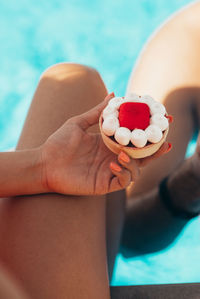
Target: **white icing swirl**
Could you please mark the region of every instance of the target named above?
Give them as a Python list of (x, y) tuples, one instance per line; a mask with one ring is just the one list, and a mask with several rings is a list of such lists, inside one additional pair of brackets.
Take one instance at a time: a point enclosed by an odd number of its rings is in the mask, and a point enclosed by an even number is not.
[[(165, 107), (160, 103), (155, 101), (151, 96), (145, 95), (141, 97), (134, 93), (128, 93), (125, 98), (119, 97), (115, 97), (110, 100), (107, 106), (103, 111), (103, 117), (102, 130), (106, 136), (114, 136), (115, 140), (120, 144), (125, 146), (129, 144), (130, 140), (132, 144), (138, 148), (144, 147), (148, 141), (152, 143), (158, 143), (162, 139), (163, 135), (162, 131), (164, 131), (168, 128), (169, 124), (168, 120), (165, 116), (166, 112)], [(149, 106), (151, 115), (150, 124), (145, 130), (135, 129), (131, 132), (128, 128), (120, 127), (118, 118), (119, 114), (119, 109), (121, 104), (126, 102), (138, 102), (145, 103)]]
[(124, 104), (124, 99), (123, 99), (120, 97), (115, 97), (113, 98), (109, 101), (108, 106), (114, 108), (115, 109), (119, 109), (120, 106), (123, 102)]
[(137, 94), (133, 93), (128, 93), (125, 97), (125, 102), (140, 102), (140, 98)]
[(128, 144), (130, 141), (131, 135), (131, 131), (127, 128), (123, 127), (119, 127), (116, 131), (114, 136), (116, 141), (120, 144), (123, 145), (128, 145)]
[(113, 116), (118, 117), (119, 113), (117, 109), (115, 107), (111, 106), (107, 105), (109, 106), (105, 106), (107, 107), (103, 110), (103, 118), (105, 119), (107, 117), (112, 115)]
[(154, 103), (153, 103), (149, 105), (150, 109), (150, 111), (151, 115), (158, 114), (164, 115), (166, 114), (166, 110), (163, 104), (159, 103), (160, 102), (156, 102)]
[(151, 96), (147, 95), (143, 95), (141, 98), (141, 102), (146, 103), (150, 108), (150, 104), (151, 105), (155, 103), (157, 103)]
[(136, 129), (132, 131), (131, 136), (131, 141), (133, 145), (139, 148), (141, 148), (145, 146), (147, 142), (147, 137), (145, 131), (140, 129)]
[(108, 136), (112, 136), (116, 133), (115, 132), (120, 125), (119, 126), (119, 121), (117, 117), (113, 116), (109, 116), (103, 121), (102, 128), (103, 132)]
[(148, 126), (145, 130), (146, 136), (147, 136), (147, 140), (152, 143), (157, 143), (161, 140), (163, 135), (162, 136), (162, 132), (161, 130), (158, 126), (154, 125), (152, 125)]
[(150, 124), (153, 124), (157, 126), (163, 131), (167, 129), (169, 125), (168, 119), (165, 116), (158, 113), (157, 113), (153, 115), (150, 120)]

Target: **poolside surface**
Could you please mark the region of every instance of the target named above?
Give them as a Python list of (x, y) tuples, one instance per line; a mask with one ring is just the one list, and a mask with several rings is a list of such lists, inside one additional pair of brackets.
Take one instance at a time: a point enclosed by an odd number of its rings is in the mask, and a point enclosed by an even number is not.
[[(0, 41), (1, 45), (0, 50), (1, 63), (0, 74), (0, 150), (2, 151), (15, 146), (18, 138), (35, 88), (42, 72), (52, 64), (65, 61), (83, 63), (94, 67), (98, 69), (110, 91), (114, 91), (118, 95), (124, 95), (129, 75), (138, 55), (140, 50), (151, 33), (172, 13), (184, 5), (192, 2), (187, 0), (162, 0), (158, 1), (152, 0), (119, 0), (115, 1), (107, 0), (95, 1), (85, 0), (70, 0), (66, 1), (56, 0), (42, 1), (24, 0), (0, 0)], [(116, 269), (112, 285), (191, 282), (199, 282), (200, 252), (199, 220), (196, 219), (189, 224), (175, 242), (167, 249), (159, 253), (142, 256), (130, 259), (124, 259), (120, 254), (117, 259)]]

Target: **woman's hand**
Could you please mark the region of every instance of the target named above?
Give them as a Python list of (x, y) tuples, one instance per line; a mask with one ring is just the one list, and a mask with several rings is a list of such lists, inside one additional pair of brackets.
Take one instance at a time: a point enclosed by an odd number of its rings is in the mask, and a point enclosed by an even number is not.
[(139, 168), (143, 165), (167, 152), (169, 147), (165, 142), (158, 152), (152, 156), (144, 159), (134, 160), (127, 156), (125, 153), (121, 152), (118, 156), (111, 152), (104, 144), (100, 134), (87, 133), (87, 128), (99, 122), (99, 117), (102, 111), (114, 94), (109, 94), (102, 103), (85, 113), (70, 119), (59, 129), (52, 135), (47, 140), (41, 148), (43, 163), (43, 183), (47, 192), (55, 192), (64, 194), (83, 195), (97, 195), (104, 194), (122, 189), (128, 186), (131, 181), (135, 181), (139, 174)]

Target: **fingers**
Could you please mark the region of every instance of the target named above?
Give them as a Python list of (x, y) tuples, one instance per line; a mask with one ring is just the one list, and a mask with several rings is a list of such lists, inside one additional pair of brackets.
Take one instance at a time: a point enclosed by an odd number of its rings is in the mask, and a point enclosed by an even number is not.
[(163, 144), (157, 152), (153, 155), (149, 157), (141, 159), (131, 159), (126, 153), (122, 152), (118, 155), (118, 161), (120, 165), (114, 162), (110, 162), (110, 169), (112, 172), (114, 176), (112, 179), (110, 186), (110, 192), (125, 188), (132, 182), (135, 182), (138, 178), (140, 174), (140, 167), (142, 167), (146, 165), (150, 162), (167, 153), (171, 150), (172, 146), (171, 143), (165, 142)]
[(174, 120), (172, 115), (167, 115), (166, 118), (168, 119), (169, 123), (172, 123), (173, 121)]
[(134, 181), (135, 182), (139, 176), (140, 172), (139, 168), (137, 165), (136, 161), (130, 158), (126, 153), (122, 152), (118, 155), (118, 161), (120, 165), (114, 162), (110, 162), (110, 168), (112, 172), (115, 176), (112, 180), (112, 187), (111, 185), (112, 191), (113, 191), (125, 188), (132, 182)]
[(115, 96), (113, 92), (109, 94), (108, 94), (104, 100), (100, 104), (88, 111), (76, 117), (76, 123), (84, 130), (86, 130), (91, 126), (97, 123), (98, 123), (100, 115), (102, 111), (105, 107), (110, 99), (114, 97)]
[(137, 164), (136, 160), (131, 159), (126, 153), (122, 152), (120, 152), (120, 154), (118, 156), (118, 160), (120, 164), (124, 166), (128, 171), (129, 169), (129, 171), (131, 175), (131, 181), (136, 181), (138, 178), (140, 174), (140, 170)]
[(127, 170), (124, 168), (120, 167), (117, 163), (113, 162), (111, 162), (110, 165), (110, 169), (114, 176), (111, 181), (110, 184), (110, 188), (109, 192), (111, 192), (126, 188), (130, 183), (131, 181), (131, 173)]
[(172, 144), (167, 142), (164, 142), (163, 144), (157, 152), (151, 156), (145, 158), (139, 159), (137, 161), (139, 167), (143, 167), (147, 165), (150, 162), (158, 158), (164, 154), (168, 153), (172, 148)]
[(105, 98), (103, 102), (105, 102), (107, 104), (109, 100), (113, 98), (114, 96), (115, 98), (115, 95), (113, 91), (112, 93), (108, 94)]

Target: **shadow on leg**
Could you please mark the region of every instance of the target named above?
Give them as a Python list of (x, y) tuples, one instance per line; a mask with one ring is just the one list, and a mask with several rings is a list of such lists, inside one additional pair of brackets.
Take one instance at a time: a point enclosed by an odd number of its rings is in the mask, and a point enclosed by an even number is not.
[[(105, 226), (106, 221), (105, 216), (106, 200), (104, 196), (94, 197), (77, 197), (54, 194), (45, 194), (47, 195), (28, 196), (4, 199), (1, 206), (2, 224), (0, 231), (1, 243), (5, 245), (0, 249), (1, 258), (4, 263), (16, 276), (33, 299), (79, 298), (109, 298), (109, 292), (107, 272)], [(99, 75), (95, 70), (77, 64), (59, 64), (48, 69), (42, 76), (29, 111), (17, 149), (21, 150), (39, 146), (58, 128), (70, 117), (88, 110), (102, 100), (106, 94), (106, 89)]]

